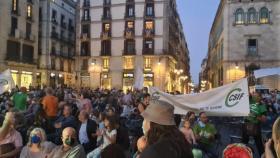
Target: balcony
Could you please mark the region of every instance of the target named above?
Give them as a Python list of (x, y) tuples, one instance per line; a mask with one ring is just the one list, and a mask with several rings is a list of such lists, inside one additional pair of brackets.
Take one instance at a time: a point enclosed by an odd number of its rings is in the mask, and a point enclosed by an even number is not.
[(127, 56), (136, 55), (136, 50), (134, 47), (133, 49), (129, 49), (123, 50), (123, 56)]
[(66, 23), (65, 22), (61, 22), (61, 27), (65, 29), (66, 29)]
[(128, 39), (130, 39), (134, 38), (135, 34), (133, 29), (126, 29), (124, 32), (124, 37)]
[(142, 54), (145, 55), (154, 55), (154, 49), (152, 49), (144, 48)]
[(81, 22), (85, 22), (83, 23), (88, 22), (90, 22), (91, 21), (91, 17), (89, 16), (90, 17), (85, 17), (83, 16), (81, 20)]
[(103, 5), (106, 6), (110, 6), (111, 4), (111, 0), (104, 0)]
[(101, 51), (100, 52), (100, 56), (111, 56), (111, 50), (103, 50)]
[(68, 25), (68, 29), (70, 32), (74, 32), (74, 26), (70, 25)]
[(23, 32), (22, 34), (21, 30), (15, 28), (11, 28), (10, 37), (12, 37), (16, 39), (21, 39), (23, 36)]
[(143, 34), (144, 37), (146, 38), (150, 38), (154, 37), (154, 30), (152, 29), (144, 29)]
[(107, 14), (109, 15), (103, 15), (102, 18), (103, 21), (109, 20), (113, 19), (112, 18), (111, 14)]
[(56, 19), (57, 18), (52, 18), (51, 21), (53, 24), (58, 25), (58, 23)]
[(85, 8), (91, 7), (90, 6), (90, 1), (86, 1), (88, 0), (84, 1), (83, 6)]
[(51, 32), (51, 38), (59, 40), (57, 39), (59, 39), (58, 34), (57, 32)]
[(36, 38), (35, 35), (31, 34), (26, 34), (25, 40), (27, 40), (31, 42), (35, 42)]
[(103, 40), (107, 40), (110, 39), (111, 35), (111, 33), (109, 32), (101, 32), (100, 38)]
[(90, 56), (90, 51), (88, 50), (83, 50), (82, 48), (80, 56)]
[(82, 33), (81, 36), (81, 40), (85, 41), (89, 39), (90, 37), (89, 33)]

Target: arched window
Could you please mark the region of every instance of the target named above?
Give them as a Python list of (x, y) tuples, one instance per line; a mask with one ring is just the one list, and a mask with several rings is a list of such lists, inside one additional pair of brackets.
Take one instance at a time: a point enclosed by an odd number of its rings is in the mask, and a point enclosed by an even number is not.
[(240, 8), (236, 10), (235, 15), (235, 23), (238, 24), (244, 24), (244, 12), (242, 8)]
[(260, 23), (263, 24), (269, 23), (269, 11), (266, 7), (262, 7), (264, 8), (261, 8), (260, 13)]
[(253, 24), (255, 24), (257, 20), (257, 16), (256, 11), (254, 8), (250, 8), (248, 11), (248, 23)]

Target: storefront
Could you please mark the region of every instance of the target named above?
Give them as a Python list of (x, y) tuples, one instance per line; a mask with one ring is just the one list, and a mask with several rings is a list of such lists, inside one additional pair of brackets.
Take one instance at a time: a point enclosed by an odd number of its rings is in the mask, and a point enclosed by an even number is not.
[(129, 88), (130, 90), (133, 89), (134, 81), (134, 73), (132, 72), (124, 72), (123, 75), (123, 91), (126, 92)]
[(111, 84), (112, 86), (111, 79), (111, 78), (108, 73), (102, 73), (101, 76), (101, 80), (100, 78), (101, 84), (101, 88), (106, 89), (111, 89)]
[(33, 80), (33, 74), (32, 72), (24, 71), (19, 72), (18, 70), (11, 70), (11, 74), (14, 81), (15, 85), (18, 85), (20, 87), (26, 87), (28, 90), (30, 85), (31, 87)]
[(152, 72), (147, 72), (143, 74), (144, 76), (144, 87), (147, 87), (154, 86), (154, 73)]
[(81, 73), (81, 87), (90, 87), (90, 74), (87, 72), (83, 72), (85, 73)]

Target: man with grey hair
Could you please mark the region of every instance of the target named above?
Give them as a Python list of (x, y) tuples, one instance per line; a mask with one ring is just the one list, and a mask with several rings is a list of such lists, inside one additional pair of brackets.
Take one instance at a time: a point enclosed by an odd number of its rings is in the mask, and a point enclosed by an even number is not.
[(62, 139), (61, 137), (63, 144), (59, 146), (58, 146), (52, 151), (48, 157), (55, 158), (86, 158), (85, 152), (82, 145), (78, 144), (77, 139), (76, 133), (75, 129), (71, 127), (68, 127), (64, 129), (62, 133)]

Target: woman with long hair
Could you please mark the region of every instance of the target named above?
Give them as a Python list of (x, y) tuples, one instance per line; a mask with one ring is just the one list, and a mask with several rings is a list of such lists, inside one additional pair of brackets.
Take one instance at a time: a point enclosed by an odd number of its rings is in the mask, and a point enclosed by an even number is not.
[(143, 128), (144, 137), (140, 138), (139, 146), (141, 144), (145, 146), (140, 155), (140, 158), (154, 158), (159, 157), (163, 158), (167, 157), (178, 158), (193, 158), (190, 144), (188, 143), (183, 134), (177, 127), (174, 120), (174, 107), (168, 103), (163, 101), (151, 101), (150, 104), (142, 114), (141, 114), (144, 118), (143, 124), (142, 128)]
[(26, 146), (24, 147), (23, 148), (20, 155), (20, 158), (45, 158), (52, 150), (55, 146), (53, 143), (49, 142), (46, 141), (46, 136), (45, 131), (41, 128), (34, 128), (30, 133), (28, 142)]

